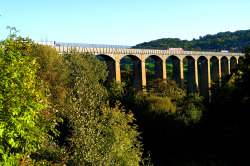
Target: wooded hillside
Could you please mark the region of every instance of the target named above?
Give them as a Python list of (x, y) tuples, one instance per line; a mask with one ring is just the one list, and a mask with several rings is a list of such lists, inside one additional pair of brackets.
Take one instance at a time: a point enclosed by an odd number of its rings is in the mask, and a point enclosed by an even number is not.
[(138, 48), (159, 49), (166, 49), (170, 47), (178, 48), (179, 47), (184, 49), (185, 50), (192, 50), (215, 51), (228, 50), (232, 52), (237, 52), (242, 51), (244, 47), (247, 47), (250, 43), (250, 29), (248, 30), (241, 30), (233, 32), (221, 32), (214, 35), (209, 34), (205, 36), (200, 36), (199, 39), (194, 39), (190, 41), (186, 40), (181, 40), (178, 38), (164, 38), (147, 42), (141, 43), (134, 46), (131, 48)]

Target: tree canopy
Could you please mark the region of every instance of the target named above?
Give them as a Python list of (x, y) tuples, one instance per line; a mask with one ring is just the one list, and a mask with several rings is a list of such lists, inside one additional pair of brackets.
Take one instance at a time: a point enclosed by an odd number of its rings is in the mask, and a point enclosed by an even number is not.
[(93, 55), (89, 53), (85, 54), (72, 53), (61, 55), (51, 47), (34, 44), (31, 40), (27, 39), (13, 37), (3, 42), (4, 48), (0, 47), (0, 68), (1, 72), (0, 77), (0, 143), (0, 165), (77, 165), (138, 165), (143, 162), (142, 157), (143, 148), (140, 139), (140, 134), (137, 130), (137, 125), (133, 124), (135, 119), (133, 113), (127, 111), (116, 102), (111, 108), (108, 101), (107, 92), (103, 84), (107, 76), (106, 66), (105, 62), (101, 62)]
[(170, 47), (177, 48), (179, 47), (184, 49), (185, 50), (198, 50), (211, 51), (215, 51), (228, 50), (234, 52), (243, 50), (243, 48), (248, 46), (250, 42), (250, 30), (238, 30), (240, 31), (232, 32), (221, 32), (214, 35), (209, 34), (205, 36), (200, 36), (199, 39), (194, 39), (191, 41), (185, 40), (181, 40), (177, 38), (164, 38), (147, 42), (142, 43), (135, 46), (132, 47), (134, 48), (138, 48), (159, 49), (166, 49)]

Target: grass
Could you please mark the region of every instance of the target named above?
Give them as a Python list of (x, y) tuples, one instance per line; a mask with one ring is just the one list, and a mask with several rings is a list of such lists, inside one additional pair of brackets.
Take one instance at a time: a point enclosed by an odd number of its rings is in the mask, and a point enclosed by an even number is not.
[[(173, 66), (172, 62), (166, 62), (166, 67), (167, 77), (168, 77), (172, 78), (172, 74)], [(125, 63), (121, 63), (120, 66), (121, 66), (121, 70), (127, 71), (126, 70), (128, 69), (126, 68), (133, 69), (133, 64), (131, 63), (132, 64)], [(153, 63), (145, 63), (146, 69), (152, 71), (154, 74), (155, 72), (155, 64)], [(187, 80), (187, 74), (188, 66), (189, 65), (185, 64), (183, 65), (184, 79), (185, 80)]]

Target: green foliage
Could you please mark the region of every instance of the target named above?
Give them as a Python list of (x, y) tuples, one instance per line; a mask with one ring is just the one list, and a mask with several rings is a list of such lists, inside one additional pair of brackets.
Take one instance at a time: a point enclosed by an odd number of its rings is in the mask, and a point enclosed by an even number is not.
[(73, 165), (137, 165), (141, 159), (141, 150), (140, 143), (137, 139), (139, 133), (137, 132), (135, 127), (128, 125), (132, 122), (133, 118), (132, 114), (126, 114), (122, 111), (118, 109), (118, 106), (112, 109), (104, 103), (107, 97), (107, 93), (100, 83), (98, 83), (106, 78), (105, 65), (96, 59), (94, 55), (88, 54), (78, 55), (80, 54), (68, 54), (70, 55), (65, 55), (66, 65), (69, 71), (70, 78), (69, 76), (67, 103), (72, 107), (63, 113), (69, 120), (69, 124), (72, 128), (73, 137), (69, 138), (73, 145), (71, 154), (74, 159), (68, 162)]
[(123, 96), (124, 98), (125, 90), (125, 84), (124, 82), (118, 83), (120, 82), (116, 82), (115, 78), (113, 81), (114, 82), (111, 82), (107, 88), (108, 92), (109, 102), (111, 107), (115, 106), (115, 105), (117, 101), (121, 101), (122, 99)]
[(166, 97), (150, 96), (146, 98), (146, 101), (149, 103), (148, 106), (149, 111), (151, 111), (157, 114), (162, 114), (160, 113), (168, 114), (175, 113), (176, 111), (176, 107), (174, 103), (172, 103), (170, 98)]
[(169, 47), (173, 47), (177, 48), (180, 47), (184, 49), (185, 50), (208, 50), (212, 51), (229, 50), (234, 52), (235, 51), (242, 51), (244, 47), (245, 47), (249, 44), (250, 36), (250, 30), (240, 30), (242, 31), (230, 32), (221, 32), (217, 34), (213, 35), (207, 35), (198, 39), (193, 39), (192, 41), (182, 40), (181, 40), (177, 38), (170, 39), (172, 38), (165, 38), (139, 44), (138, 44), (132, 48), (149, 48), (166, 49)]
[(45, 138), (42, 143), (43, 143), (41, 148), (31, 154), (30, 157), (31, 158), (36, 161), (35, 164), (36, 165), (49, 165), (64, 164), (64, 160), (68, 160), (67, 158), (68, 152), (66, 148), (67, 147), (59, 146), (54, 140), (50, 139), (52, 138), (46, 137)]
[(36, 48), (34, 56), (36, 57), (37, 61), (40, 65), (40, 68), (39, 68), (37, 73), (38, 77), (42, 79), (44, 82), (43, 81), (44, 86), (50, 89), (49, 99), (52, 104), (53, 102), (53, 108), (59, 110), (63, 109), (60, 107), (63, 105), (65, 96), (67, 92), (66, 85), (68, 74), (67, 70), (64, 65), (64, 60), (62, 56), (55, 50), (48, 46), (41, 45), (37, 45)]
[(139, 133), (136, 125), (127, 125), (133, 123), (134, 119), (133, 114), (129, 112), (130, 113), (125, 113), (126, 110), (119, 108), (119, 104), (114, 108), (109, 108), (105, 107), (102, 112), (103, 114), (101, 117), (103, 126), (102, 131), (103, 136), (102, 140), (110, 140), (108, 141), (101, 142), (101, 146), (104, 146), (105, 151), (103, 152), (104, 157), (109, 161), (99, 165), (138, 165), (142, 161), (141, 158), (142, 154), (141, 147), (141, 143), (138, 141)]
[(190, 94), (188, 95), (187, 95), (182, 98), (178, 99), (177, 104), (177, 118), (185, 122), (186, 125), (194, 124), (200, 122), (202, 116), (204, 111), (205, 111), (205, 108), (202, 101), (204, 99), (197, 94)]
[(121, 77), (123, 83), (124, 82), (127, 88), (128, 87), (132, 87), (133, 85), (133, 70), (129, 69), (131, 70), (123, 71), (122, 69), (121, 73)]
[[(136, 104), (136, 114), (139, 114), (143, 116), (147, 114), (147, 113), (152, 114), (159, 115), (163, 115), (164, 113), (164, 117), (166, 115), (174, 114), (176, 111), (176, 107), (175, 103), (171, 101), (171, 99), (167, 97), (163, 97), (141, 93), (137, 93), (134, 100), (135, 100)], [(154, 117), (150, 117), (150, 118), (154, 119)]]
[(148, 70), (149, 70), (153, 72), (154, 74), (155, 70), (154, 72), (155, 68), (155, 64), (152, 62), (147, 62), (147, 59), (145, 65), (145, 66), (148, 72)]
[[(9, 38), (15, 38), (16, 37), (16, 33), (19, 31), (14, 27), (7, 26), (7, 27), (5, 28), (10, 30), (10, 33)], [(14, 31), (14, 32), (13, 33), (13, 31)]]
[(207, 135), (206, 135), (210, 141), (214, 143), (213, 145), (209, 145), (213, 148), (218, 146), (223, 147), (224, 151), (226, 155), (230, 156), (228, 160), (230, 160), (233, 165), (241, 165), (247, 162), (247, 157), (249, 153), (249, 148), (245, 146), (249, 144), (249, 130), (250, 125), (249, 120), (249, 110), (250, 102), (249, 98), (250, 94), (249, 88), (250, 80), (250, 69), (249, 52), (247, 51), (250, 47), (247, 47), (245, 57), (243, 64), (239, 64), (231, 74), (221, 79), (220, 82), (213, 84), (211, 88), (211, 102), (208, 106), (208, 110), (206, 114), (205, 121), (205, 126), (210, 126)]
[[(108, 94), (103, 85), (108, 74), (105, 63), (100, 61), (92, 54), (78, 54), (74, 52), (70, 54), (61, 55), (52, 48), (33, 44), (31, 40), (27, 39), (17, 38), (14, 35), (4, 43), (4, 48), (0, 50), (0, 67), (1, 71), (0, 80), (1, 89), (0, 102), (0, 109), (1, 113), (0, 122), (0, 138), (1, 143), (0, 150), (0, 165), (20, 165), (24, 164), (31, 165), (61, 165), (65, 164), (70, 165), (138, 165), (143, 162), (142, 157), (142, 145), (139, 140), (140, 134), (137, 130), (137, 126), (133, 125), (134, 121), (134, 117), (132, 113), (122, 108), (119, 104), (113, 103), (112, 109), (107, 102), (108, 98)], [(60, 133), (59, 135), (54, 128), (55, 124)], [(119, 96), (120, 92), (112, 91)], [(57, 120), (63, 118), (63, 123)]]
[(170, 78), (166, 78), (168, 79), (157, 79), (152, 81), (147, 84), (147, 89), (149, 93), (159, 96), (166, 97), (170, 98), (175, 100), (184, 96), (185, 94), (178, 86), (175, 81), (174, 81)]
[(1, 86), (0, 100), (0, 165), (17, 165), (23, 162), (30, 162), (28, 155), (30, 155), (42, 146), (42, 142), (50, 129), (54, 130), (53, 128), (55, 119), (54, 114), (46, 95), (47, 90), (43, 86), (41, 80), (37, 79), (36, 74), (38, 67), (39, 67), (36, 61), (32, 56), (31, 48), (34, 46), (28, 42), (27, 43), (21, 38), (17, 38), (16, 40), (12, 39), (8, 39), (3, 43), (5, 47), (0, 52), (0, 88)]
[[(109, 95), (111, 99), (114, 95), (117, 101), (118, 99), (126, 109), (131, 111), (135, 114), (136, 122), (142, 135), (143, 144), (146, 152), (149, 151), (152, 157), (152, 162), (158, 163), (164, 158), (169, 158), (176, 149), (178, 149), (177, 156), (181, 153), (182, 154), (189, 143), (197, 145), (194, 140), (190, 140), (191, 129), (196, 125), (200, 123), (205, 110), (202, 98), (197, 95), (186, 95), (178, 86), (174, 81), (168, 78), (164, 80), (159, 79), (151, 81), (147, 85), (147, 92), (127, 93), (126, 86), (113, 86), (112, 92)], [(181, 164), (181, 161), (176, 162)], [(116, 91), (115, 88), (119, 88)]]
[[(108, 98), (106, 89), (102, 85), (107, 75), (106, 67), (105, 63), (100, 61), (93, 54), (80, 54), (73, 52), (70, 54), (59, 55), (48, 47), (41, 46), (37, 52), (38, 61), (44, 67), (39, 70), (39, 76), (43, 78), (47, 86), (51, 90), (50, 100), (55, 108), (58, 110), (58, 115), (64, 119), (64, 123), (59, 123), (58, 130), (61, 131), (59, 137), (54, 137), (57, 141), (48, 152), (41, 151), (33, 156), (38, 160), (46, 159), (54, 163), (58, 163), (70, 165), (138, 165), (142, 160), (142, 151), (141, 144), (139, 140), (139, 133), (135, 125), (130, 125), (134, 122), (133, 114), (127, 112), (114, 102), (112, 103), (113, 107), (112, 109), (106, 102)], [(118, 97), (124, 92), (115, 89), (112, 93)], [(52, 155), (51, 151), (55, 151), (56, 155)], [(118, 87), (119, 85), (114, 84), (114, 87)]]
[(150, 70), (146, 70), (146, 75), (147, 81), (146, 79), (147, 83), (150, 82), (155, 79), (155, 74)]

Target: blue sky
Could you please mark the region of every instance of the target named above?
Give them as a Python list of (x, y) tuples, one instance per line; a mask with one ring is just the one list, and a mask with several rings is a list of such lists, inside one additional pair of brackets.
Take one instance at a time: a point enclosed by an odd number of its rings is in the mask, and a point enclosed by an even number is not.
[(191, 40), (207, 34), (215, 34), (219, 32), (242, 30), (250, 29), (250, 0), (170, 0), (83, 0), (0, 0), (0, 40), (5, 39), (8, 35), (10, 31), (5, 28), (8, 26), (15, 27), (19, 30), (18, 35), (25, 37), (29, 37), (36, 41), (46, 40), (51, 41), (79, 43), (104, 44), (125, 45), (135, 45), (140, 43), (163, 38), (177, 38)]

